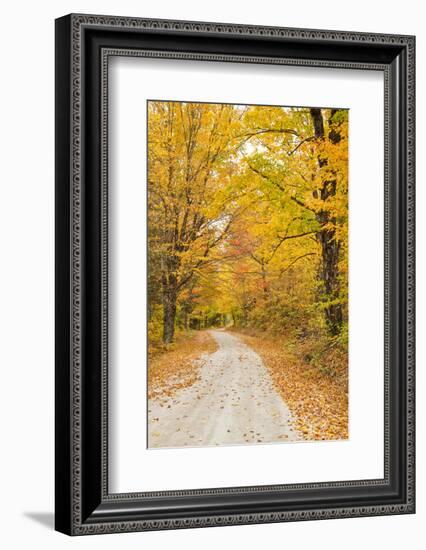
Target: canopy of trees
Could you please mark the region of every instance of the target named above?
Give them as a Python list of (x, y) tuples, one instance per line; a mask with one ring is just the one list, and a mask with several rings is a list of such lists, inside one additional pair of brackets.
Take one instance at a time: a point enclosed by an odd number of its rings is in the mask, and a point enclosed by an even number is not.
[(148, 106), (148, 256), (149, 331), (150, 341), (173, 342), (176, 330), (226, 325), (257, 328), (277, 332), (285, 330), (301, 335), (319, 331), (338, 337), (347, 331), (348, 273), (348, 111), (339, 109), (299, 108), (149, 101)]

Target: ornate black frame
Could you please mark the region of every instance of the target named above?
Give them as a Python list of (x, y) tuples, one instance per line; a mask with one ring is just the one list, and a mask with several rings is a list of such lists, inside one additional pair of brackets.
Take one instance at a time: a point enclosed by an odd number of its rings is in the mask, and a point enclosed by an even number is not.
[[(56, 21), (56, 530), (73, 535), (361, 516), (414, 513), (414, 156), (415, 152), (414, 37), (313, 30), (71, 14)], [(112, 55), (123, 55), (253, 63), (270, 63), (380, 70), (385, 76), (385, 320), (385, 474), (383, 479), (356, 481), (146, 493), (109, 494), (107, 482), (107, 181), (107, 82), (108, 58)]]

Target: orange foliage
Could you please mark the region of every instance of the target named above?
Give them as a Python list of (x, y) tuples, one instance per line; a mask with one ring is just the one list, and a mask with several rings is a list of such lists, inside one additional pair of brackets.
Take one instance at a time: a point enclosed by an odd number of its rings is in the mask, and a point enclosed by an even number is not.
[[(327, 373), (311, 366), (289, 350), (289, 342), (283, 337), (270, 338), (263, 336), (241, 335), (242, 339), (256, 351), (262, 358), (271, 375), (276, 388), (290, 408), (296, 419), (295, 426), (303, 435), (306, 440), (341, 440), (348, 439), (348, 389), (347, 362), (340, 359), (334, 363), (338, 367)], [(328, 359), (334, 361), (332, 355)]]

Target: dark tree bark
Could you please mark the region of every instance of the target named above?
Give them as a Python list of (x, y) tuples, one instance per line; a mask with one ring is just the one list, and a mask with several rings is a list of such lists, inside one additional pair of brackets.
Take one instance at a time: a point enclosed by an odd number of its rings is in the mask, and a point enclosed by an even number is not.
[(269, 290), (266, 275), (266, 271), (264, 262), (262, 260), (261, 267), (261, 272), (263, 291), (263, 297), (265, 301), (267, 301), (269, 296)]
[[(319, 273), (323, 286), (323, 292), (327, 302), (332, 302), (339, 298), (340, 288), (338, 265), (340, 250), (340, 243), (335, 239), (334, 230), (322, 230), (317, 234), (317, 238), (321, 246), (322, 260)], [(327, 324), (329, 331), (332, 335), (336, 335), (340, 332), (343, 320), (343, 313), (341, 303), (332, 303), (325, 307), (325, 315)]]
[(164, 289), (163, 296), (163, 341), (165, 344), (169, 344), (173, 341), (175, 330), (176, 309), (177, 297), (177, 292), (169, 287), (166, 289)]
[(169, 344), (173, 341), (175, 330), (175, 326), (178, 292), (178, 283), (175, 273), (179, 264), (178, 259), (170, 255), (165, 261), (162, 278), (162, 290), (163, 312), (163, 341), (165, 344)]
[(322, 114), (321, 109), (317, 108), (311, 108), (310, 111), (314, 127), (314, 134), (316, 139), (323, 139), (324, 137), (324, 127)]
[[(338, 335), (342, 327), (343, 317), (342, 305), (338, 302), (340, 291), (340, 285), (338, 264), (340, 255), (340, 244), (335, 235), (335, 230), (326, 227), (330, 222), (334, 227), (336, 220), (330, 214), (328, 210), (325, 208), (316, 213), (317, 220), (322, 228), (317, 232), (316, 237), (321, 247), (321, 262), (319, 270), (319, 276), (322, 286), (322, 292), (325, 298), (326, 302), (336, 302), (326, 306), (324, 311), (327, 325), (329, 332), (333, 335)], [(311, 108), (310, 112), (313, 123), (316, 140), (325, 140), (324, 122), (321, 109)], [(314, 192), (314, 197), (319, 198), (325, 202), (330, 197), (334, 196), (336, 192), (336, 180), (324, 180), (320, 190)], [(333, 128), (328, 135), (328, 139), (333, 143), (338, 143), (341, 138), (337, 129)], [(318, 157), (318, 163), (320, 168), (327, 164), (327, 159), (323, 157)], [(336, 110), (331, 110), (330, 121), (333, 117)]]

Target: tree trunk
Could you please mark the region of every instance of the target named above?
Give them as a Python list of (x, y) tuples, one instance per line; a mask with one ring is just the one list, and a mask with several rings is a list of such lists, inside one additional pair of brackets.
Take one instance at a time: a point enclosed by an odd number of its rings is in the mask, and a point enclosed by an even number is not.
[[(321, 262), (319, 270), (319, 277), (322, 284), (322, 290), (326, 303), (333, 302), (326, 306), (324, 310), (326, 322), (329, 332), (333, 335), (339, 334), (342, 325), (343, 317), (342, 305), (338, 302), (340, 291), (339, 271), (338, 266), (341, 245), (335, 236), (335, 229), (322, 229), (315, 235), (321, 247)], [(323, 118), (321, 109), (312, 108), (310, 111), (314, 127), (315, 138), (321, 140), (325, 139)], [(314, 191), (314, 197), (319, 198), (325, 202), (330, 197), (335, 195), (336, 191), (336, 180), (324, 181), (319, 192)], [(326, 208), (317, 212), (316, 217), (321, 226), (324, 227), (330, 223), (335, 226), (336, 220), (330, 216), (329, 212)], [(340, 134), (334, 129), (329, 132), (328, 138), (333, 143), (338, 143), (340, 140)], [(318, 158), (319, 167), (325, 166), (328, 162), (326, 158)], [(336, 110), (332, 110), (330, 120), (333, 116)]]
[(177, 295), (176, 289), (172, 285), (171, 289), (169, 285), (169, 287), (163, 288), (163, 341), (165, 344), (169, 344), (174, 340), (176, 311)]
[[(330, 230), (322, 230), (317, 235), (317, 239), (321, 246), (322, 256), (322, 260), (319, 273), (322, 284), (326, 302), (332, 302), (338, 299), (340, 291), (340, 285), (338, 267), (340, 248), (340, 244), (335, 238), (334, 231)], [(333, 335), (339, 334), (342, 325), (343, 317), (342, 307), (340, 303), (331, 303), (324, 308), (326, 321), (329, 332)]]
[(263, 261), (261, 264), (261, 274), (263, 290), (263, 295), (264, 301), (268, 301), (269, 294), (269, 290), (266, 275), (265, 265)]

